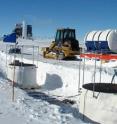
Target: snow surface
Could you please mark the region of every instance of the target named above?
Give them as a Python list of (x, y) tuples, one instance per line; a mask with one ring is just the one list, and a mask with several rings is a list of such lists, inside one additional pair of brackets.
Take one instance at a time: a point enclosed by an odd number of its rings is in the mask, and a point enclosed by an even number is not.
[[(3, 114), (0, 114), (0, 122), (6, 124), (12, 123), (15, 124), (15, 123), (20, 124), (52, 124), (50, 123), (57, 124), (83, 124), (84, 122), (80, 120), (78, 101), (79, 103), (79, 96), (75, 96), (76, 95), (78, 95), (78, 83), (79, 77), (78, 79), (79, 73), (79, 59), (75, 61), (69, 61), (51, 60), (45, 59), (40, 55), (36, 54), (37, 51), (34, 51), (35, 53), (34, 59), (32, 56), (31, 58), (33, 49), (29, 47), (30, 48), (23, 49), (23, 60), (22, 60), (22, 56), (17, 56), (20, 60), (26, 62), (31, 63), (33, 59), (38, 68), (38, 81), (39, 79), (42, 86), (43, 86), (42, 89), (36, 90), (28, 90), (28, 91), (20, 89), (17, 86), (15, 89), (15, 102), (12, 102), (11, 98), (12, 94), (12, 88), (9, 81), (7, 80), (6, 75), (2, 75), (7, 73), (7, 64), (5, 60), (7, 58), (9, 62), (13, 61), (13, 57), (11, 55), (9, 60), (8, 58), (9, 57), (5, 55), (6, 45), (7, 44), (1, 43), (0, 44), (0, 48), (2, 52), (0, 54), (0, 68), (2, 69), (0, 75), (0, 99), (1, 97), (0, 103), (1, 107), (0, 112)], [(102, 81), (107, 82), (111, 82), (112, 78), (114, 77), (114, 80), (116, 83), (117, 77), (114, 76), (115, 75), (114, 68), (116, 68), (117, 62), (115, 61), (110, 61), (112, 62), (102, 64), (103, 68), (101, 69), (102, 71)], [(92, 82), (94, 79), (94, 66), (95, 60), (86, 59), (86, 64), (85, 73), (84, 71), (85, 78), (84, 82)], [(39, 48), (43, 46), (48, 46), (49, 43), (45, 43), (32, 41), (24, 41), (20, 41), (19, 45), (39, 45)], [(75, 103), (73, 105), (68, 102), (64, 101), (65, 97), (61, 97), (61, 95), (70, 96), (74, 95), (74, 96), (71, 100), (75, 100)], [(100, 71), (100, 61), (97, 61), (96, 77), (96, 81), (99, 81)], [(80, 65), (81, 69), (81, 81), (80, 81), (82, 84), (83, 72), (83, 60)], [(62, 82), (64, 85), (57, 83), (58, 82)], [(46, 80), (47, 78), (48, 76), (48, 80)], [(54, 81), (53, 79), (52, 77), (54, 77)], [(64, 86), (61, 88), (59, 87)]]
[(57, 124), (83, 124), (79, 117), (79, 113), (77, 105), (72, 105), (56, 98), (43, 93), (38, 91), (28, 91), (20, 89), (17, 86), (15, 89), (15, 100), (16, 101), (12, 102), (12, 89), (11, 82), (8, 81), (4, 75), (0, 72), (0, 114), (0, 123), (3, 124), (52, 124), (50, 123)]
[[(6, 63), (7, 64), (4, 58), (6, 58), (6, 56), (2, 56), (2, 54), (1, 53), (0, 62), (0, 107), (0, 123), (3, 124), (53, 124), (86, 124), (80, 119), (78, 105), (76, 102), (74, 104), (70, 104), (70, 102), (65, 101), (65, 99), (60, 98), (56, 96), (49, 95), (47, 92), (45, 93), (40, 90), (23, 90), (17, 87), (15, 87), (15, 100), (13, 103), (12, 98), (12, 87), (11, 82), (7, 80), (6, 74), (5, 72), (7, 67)], [(77, 101), (77, 96), (76, 99)]]

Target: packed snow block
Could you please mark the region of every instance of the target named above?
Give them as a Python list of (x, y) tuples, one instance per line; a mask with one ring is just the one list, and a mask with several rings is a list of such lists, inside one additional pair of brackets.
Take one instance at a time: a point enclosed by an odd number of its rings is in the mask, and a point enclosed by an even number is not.
[(61, 96), (69, 96), (76, 95), (78, 91), (78, 76), (75, 75), (78, 75), (78, 70), (76, 69), (65, 67), (57, 64), (53, 64), (41, 62), (38, 62), (39, 69), (38, 67), (37, 70), (37, 79), (39, 83), (39, 84), (43, 89), (48, 91), (53, 94)]
[(55, 90), (59, 88), (62, 88), (63, 87), (63, 83), (61, 77), (60, 76), (56, 74), (52, 74), (46, 73), (46, 78), (45, 82), (46, 82), (42, 87), (48, 90)]
[(16, 42), (16, 33), (11, 33), (13, 34), (6, 35), (4, 36), (3, 41), (3, 42), (7, 42), (14, 43)]

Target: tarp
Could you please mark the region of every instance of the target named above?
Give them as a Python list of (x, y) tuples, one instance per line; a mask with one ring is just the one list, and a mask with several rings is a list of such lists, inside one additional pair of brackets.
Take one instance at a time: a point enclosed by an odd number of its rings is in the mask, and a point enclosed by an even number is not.
[(5, 35), (4, 34), (3, 42), (5, 42), (16, 43), (16, 33), (11, 33), (13, 34)]

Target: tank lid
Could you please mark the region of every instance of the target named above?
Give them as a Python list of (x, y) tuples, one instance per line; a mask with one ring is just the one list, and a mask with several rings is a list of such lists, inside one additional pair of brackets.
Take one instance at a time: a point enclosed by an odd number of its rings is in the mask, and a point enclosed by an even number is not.
[(21, 62), (18, 60), (16, 60), (9, 64), (11, 66), (24, 66), (22, 67), (27, 66), (34, 66), (36, 65), (32, 64)]

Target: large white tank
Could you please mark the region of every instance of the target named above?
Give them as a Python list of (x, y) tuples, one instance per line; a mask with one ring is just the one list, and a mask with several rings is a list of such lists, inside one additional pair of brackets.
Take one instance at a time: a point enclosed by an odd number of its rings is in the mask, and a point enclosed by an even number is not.
[[(93, 84), (91, 87), (91, 83), (89, 84), (85, 84), (88, 86), (87, 89), (83, 87), (82, 90), (82, 92), (80, 96), (79, 112), (81, 115), (82, 119), (86, 120), (89, 119), (89, 124), (91, 121), (91, 123), (93, 122), (95, 124), (116, 124), (117, 120), (116, 113), (117, 108), (116, 103), (117, 105), (117, 99), (115, 93), (116, 95), (115, 89), (116, 91), (117, 84), (104, 83), (106, 84), (105, 86), (100, 83), (98, 85), (98, 91), (94, 91), (93, 93)], [(96, 90), (97, 88), (96, 88), (97, 84), (95, 84), (95, 88)], [(105, 90), (106, 92), (103, 91)]]
[(15, 69), (14, 67), (14, 63), (9, 64), (8, 69), (7, 78), (12, 81), (13, 81), (17, 84), (22, 88), (30, 89), (33, 88), (38, 88), (39, 86), (37, 82), (36, 71), (36, 66), (32, 64), (28, 64), (24, 63), (22, 64), (18, 62), (16, 63), (15, 64)]
[(107, 39), (109, 42), (108, 43), (109, 47), (112, 51), (117, 52), (117, 30), (112, 30), (109, 34), (107, 38)]
[[(107, 48), (107, 45), (111, 51), (116, 52), (117, 52), (117, 30), (113, 30), (109, 29), (110, 30), (98, 31), (92, 31), (87, 34), (86, 34), (85, 38), (85, 42), (98, 41), (100, 45), (103, 45), (102, 48)], [(88, 45), (90, 46), (90, 42)]]

